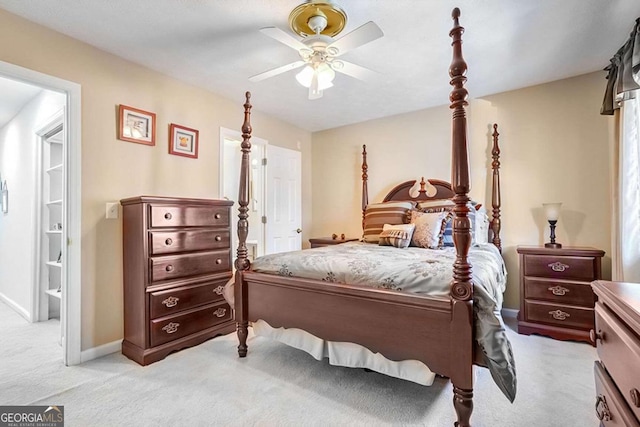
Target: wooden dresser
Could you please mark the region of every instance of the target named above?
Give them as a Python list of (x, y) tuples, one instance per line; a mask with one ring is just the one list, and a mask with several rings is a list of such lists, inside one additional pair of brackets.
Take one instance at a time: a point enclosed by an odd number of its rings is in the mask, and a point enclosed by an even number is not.
[(309, 240), (311, 248), (322, 247), (340, 244), (348, 242), (357, 241), (360, 239), (356, 238), (351, 238), (339, 239), (341, 238), (334, 239), (331, 237), (323, 237), (321, 238), (310, 238)]
[(601, 259), (604, 255), (604, 251), (586, 247), (568, 247), (559, 249), (547, 248), (539, 246), (519, 246), (517, 250), (520, 260), (520, 310), (518, 316), (518, 332), (526, 335), (536, 333), (563, 340), (579, 340), (591, 343), (589, 333), (594, 324), (594, 310), (595, 298), (590, 285), (591, 281), (601, 278)]
[(222, 296), (223, 287), (232, 275), (230, 240), (230, 208), (234, 202), (223, 200), (187, 199), (142, 196), (121, 200), (123, 209), (124, 301), (124, 340), (122, 346), (123, 354), (142, 365), (155, 362), (180, 349), (198, 344), (217, 335), (233, 332), (232, 311)]
[(640, 426), (640, 284), (618, 282), (596, 281), (591, 285), (598, 298), (595, 309), (596, 316), (595, 327), (590, 336), (597, 345), (597, 350), (600, 361), (595, 362), (594, 368), (596, 391), (595, 411), (603, 426)]

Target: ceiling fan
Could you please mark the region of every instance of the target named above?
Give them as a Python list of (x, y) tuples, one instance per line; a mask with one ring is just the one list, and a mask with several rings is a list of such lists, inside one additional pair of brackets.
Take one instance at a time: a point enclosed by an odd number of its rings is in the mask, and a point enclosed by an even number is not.
[(309, 88), (309, 99), (316, 99), (321, 98), (324, 90), (332, 87), (336, 72), (344, 74), (362, 80), (366, 80), (378, 74), (370, 69), (337, 58), (346, 53), (383, 36), (383, 32), (375, 23), (370, 21), (366, 23), (336, 40), (334, 37), (344, 29), (347, 19), (346, 13), (336, 4), (328, 0), (310, 0), (294, 8), (289, 17), (289, 23), (291, 30), (304, 38), (299, 40), (277, 27), (266, 27), (259, 30), (264, 34), (298, 51), (301, 59), (292, 63), (275, 68), (253, 76), (248, 79), (252, 82), (258, 82), (285, 72), (304, 67), (296, 76), (297, 81), (304, 86)]

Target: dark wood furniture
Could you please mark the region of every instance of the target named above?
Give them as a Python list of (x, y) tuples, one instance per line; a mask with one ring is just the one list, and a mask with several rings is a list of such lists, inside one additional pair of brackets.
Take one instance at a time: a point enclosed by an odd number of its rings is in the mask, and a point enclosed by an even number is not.
[(518, 316), (518, 333), (528, 335), (534, 333), (540, 334), (563, 340), (577, 340), (590, 342), (589, 333), (594, 324), (594, 308), (595, 298), (590, 285), (593, 280), (601, 279), (601, 259), (604, 255), (604, 251), (587, 247), (566, 247), (559, 249), (536, 246), (519, 246), (517, 250), (520, 263), (520, 310)]
[(594, 367), (596, 390), (596, 400), (595, 407), (596, 415), (604, 426), (640, 427), (640, 284), (604, 281), (595, 281), (591, 286), (598, 298), (595, 308), (595, 329), (591, 331), (591, 339), (596, 343), (599, 360), (595, 362)]
[[(416, 359), (423, 362), (433, 371), (452, 380), (454, 391), (454, 406), (457, 416), (456, 426), (469, 427), (473, 404), (473, 376), (474, 355), (473, 332), (473, 285), (468, 254), (471, 243), (468, 197), (470, 187), (466, 123), (467, 91), (464, 87), (467, 66), (462, 56), (462, 34), (464, 30), (459, 24), (460, 11), (456, 8), (452, 13), (454, 24), (450, 34), (453, 40), (453, 58), (450, 70), (452, 121), (452, 184), (437, 180), (439, 191), (432, 198), (423, 191), (415, 199), (408, 194), (415, 181), (409, 181), (398, 186), (390, 196), (390, 200), (422, 200), (450, 198), (454, 201), (454, 240), (457, 254), (453, 269), (450, 297), (434, 297), (404, 293), (390, 290), (259, 273), (250, 270), (251, 264), (247, 257), (249, 168), (252, 130), (250, 123), (250, 92), (246, 93), (245, 108), (241, 148), (242, 156), (239, 200), (238, 243), (235, 282), (235, 316), (239, 341), (238, 353), (241, 358), (247, 355), (248, 321), (264, 320), (273, 327), (300, 328), (324, 340), (357, 343), (392, 360)], [(366, 185), (367, 171), (366, 152), (363, 156), (363, 207), (368, 203)], [(493, 179), (497, 179), (499, 162), (493, 161)], [(493, 194), (493, 206), (499, 211), (499, 195)], [(500, 189), (495, 180), (492, 187)], [(499, 241), (499, 235), (495, 235), (493, 241)], [(498, 220), (494, 213), (494, 222)]]
[(223, 287), (231, 277), (230, 222), (230, 201), (222, 200), (186, 199), (141, 196), (122, 200), (123, 211), (124, 279), (124, 340), (122, 346), (122, 353), (143, 366), (155, 362), (180, 349), (198, 344), (217, 335), (234, 331), (231, 309), (222, 296)]
[(322, 247), (331, 245), (335, 245), (360, 240), (357, 238), (346, 238), (342, 239), (340, 238), (334, 239), (330, 237), (324, 237), (320, 238), (310, 238), (309, 240), (311, 248)]

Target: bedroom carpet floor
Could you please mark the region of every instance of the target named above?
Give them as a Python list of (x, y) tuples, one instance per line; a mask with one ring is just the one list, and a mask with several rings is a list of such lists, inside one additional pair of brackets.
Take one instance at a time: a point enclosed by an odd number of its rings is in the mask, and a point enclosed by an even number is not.
[[(114, 354), (73, 367), (63, 367), (55, 328), (60, 326), (57, 322), (29, 324), (4, 304), (0, 302), (0, 324), (4, 324), (0, 352), (0, 405), (14, 404), (65, 405), (66, 426), (273, 426), (392, 425), (452, 426), (455, 419), (452, 403), (452, 390), (449, 381), (437, 379), (433, 386), (427, 387), (365, 371), (331, 366), (325, 361), (320, 362), (303, 352), (259, 337), (250, 337), (247, 359), (237, 359), (235, 335), (228, 335), (171, 355), (160, 362), (142, 368), (120, 354)], [(545, 426), (598, 426), (594, 412), (595, 393), (593, 377), (593, 363), (596, 358), (595, 349), (586, 344), (559, 341), (537, 336), (521, 336), (514, 332), (515, 319), (506, 319), (518, 370), (518, 395), (514, 404), (509, 403), (493, 382), (487, 370), (478, 368), (472, 422), (474, 426)]]

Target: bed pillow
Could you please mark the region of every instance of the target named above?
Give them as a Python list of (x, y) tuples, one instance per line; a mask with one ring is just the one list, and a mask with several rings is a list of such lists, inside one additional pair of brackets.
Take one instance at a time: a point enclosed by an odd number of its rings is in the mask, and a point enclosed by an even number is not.
[(396, 225), (384, 224), (382, 233), (380, 234), (379, 243), (380, 246), (393, 246), (399, 248), (407, 248), (411, 241), (415, 228), (415, 224), (408, 224)]
[(441, 247), (444, 230), (447, 222), (451, 215), (450, 211), (434, 212), (422, 212), (413, 210), (411, 213), (411, 223), (415, 225), (415, 229), (413, 235), (411, 243), (414, 246), (432, 249), (436, 249)]
[(363, 240), (368, 243), (378, 243), (380, 234), (383, 230), (384, 224), (395, 225), (403, 224), (407, 222), (407, 212), (413, 208), (413, 202), (386, 202), (384, 203), (372, 204), (368, 205), (365, 211), (364, 223)]
[[(454, 247), (453, 234), (453, 209), (455, 205), (452, 200), (447, 199), (445, 200), (435, 200), (422, 202), (418, 204), (418, 208), (423, 212), (440, 212), (447, 211), (452, 213), (451, 218), (445, 225), (442, 241), (442, 246), (447, 247)], [(470, 202), (468, 216), (471, 223), (471, 227), (472, 245), (483, 242), (481, 238), (478, 242), (476, 239), (476, 234), (484, 232), (479, 230), (482, 225), (476, 220), (480, 211), (485, 211), (484, 207), (482, 205), (475, 202)], [(484, 217), (486, 218), (486, 211)], [(487, 240), (485, 236), (485, 241)]]
[(437, 199), (433, 200), (429, 200), (423, 201), (418, 203), (417, 208), (422, 211), (428, 210), (432, 212), (436, 212), (444, 210), (451, 210), (455, 207), (455, 203), (450, 199)]

